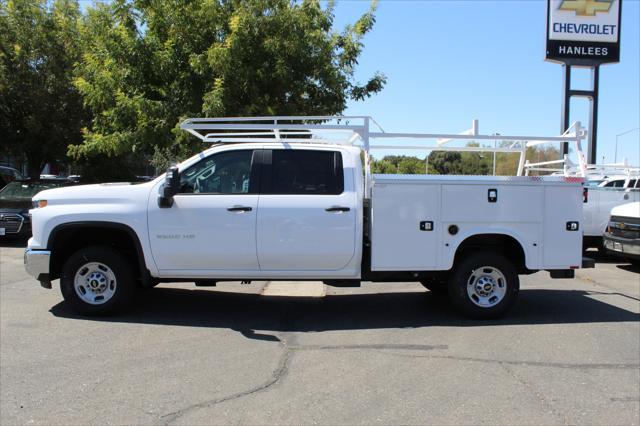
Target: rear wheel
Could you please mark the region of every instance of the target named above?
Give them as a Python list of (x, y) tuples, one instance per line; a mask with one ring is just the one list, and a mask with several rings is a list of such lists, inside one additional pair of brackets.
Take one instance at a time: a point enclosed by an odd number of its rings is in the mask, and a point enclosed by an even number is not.
[(126, 259), (113, 249), (105, 246), (94, 246), (81, 249), (72, 255), (63, 266), (60, 280), (61, 290), (65, 301), (76, 311), (84, 315), (102, 315), (112, 313), (123, 308), (132, 301), (135, 289), (135, 282), (132, 269)]
[(449, 294), (452, 303), (465, 315), (473, 318), (486, 319), (499, 317), (505, 313), (516, 301), (519, 290), (519, 280), (516, 269), (511, 262), (499, 253), (489, 252), (473, 252), (464, 257), (455, 267), (448, 284)]

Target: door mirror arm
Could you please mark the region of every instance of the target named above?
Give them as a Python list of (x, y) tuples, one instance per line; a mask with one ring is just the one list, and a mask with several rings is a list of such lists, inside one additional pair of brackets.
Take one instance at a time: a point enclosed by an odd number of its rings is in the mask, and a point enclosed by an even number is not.
[(179, 192), (180, 184), (180, 180), (179, 171), (176, 166), (172, 166), (168, 168), (166, 173), (164, 186), (162, 191), (162, 195), (158, 198), (158, 204), (160, 208), (170, 208), (173, 204), (173, 197)]

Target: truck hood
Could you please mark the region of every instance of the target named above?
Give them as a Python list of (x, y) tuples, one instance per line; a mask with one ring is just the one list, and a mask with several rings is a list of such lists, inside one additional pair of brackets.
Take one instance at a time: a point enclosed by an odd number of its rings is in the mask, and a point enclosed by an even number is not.
[(38, 193), (33, 197), (33, 200), (47, 200), (50, 205), (67, 204), (88, 204), (105, 203), (124, 202), (141, 197), (146, 197), (151, 187), (151, 182), (146, 182), (141, 184), (123, 183), (110, 183), (74, 186), (63, 187), (45, 190)]
[(640, 218), (640, 202), (633, 202), (631, 203), (624, 204), (614, 207), (611, 211), (611, 215), (614, 216), (636, 218)]

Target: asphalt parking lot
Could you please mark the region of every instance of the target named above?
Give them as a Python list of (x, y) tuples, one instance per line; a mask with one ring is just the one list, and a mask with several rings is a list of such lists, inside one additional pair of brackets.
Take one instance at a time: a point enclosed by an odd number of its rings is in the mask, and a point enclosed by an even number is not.
[(136, 309), (117, 317), (93, 319), (79, 317), (64, 307), (56, 281), (53, 290), (43, 289), (23, 271), (21, 247), (0, 247), (0, 424), (560, 424), (640, 424), (640, 271), (630, 265), (602, 258), (595, 269), (579, 271), (576, 280), (551, 280), (546, 272), (522, 277), (519, 303), (506, 319), (480, 322), (462, 319), (441, 298), (412, 283), (366, 283), (360, 288), (335, 289), (316, 283), (297, 288), (295, 283), (224, 283), (207, 290), (187, 284), (164, 285), (140, 294)]

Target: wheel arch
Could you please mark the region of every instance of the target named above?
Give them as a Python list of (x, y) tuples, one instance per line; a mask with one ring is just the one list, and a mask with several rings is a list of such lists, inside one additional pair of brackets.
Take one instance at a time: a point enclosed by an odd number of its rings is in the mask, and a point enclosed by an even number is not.
[(104, 221), (80, 221), (61, 224), (53, 228), (47, 241), (47, 250), (51, 251), (50, 270), (51, 280), (59, 278), (64, 263), (69, 256), (76, 251), (86, 246), (105, 245), (116, 247), (124, 253), (134, 256), (127, 258), (135, 269), (136, 274), (144, 287), (150, 285), (151, 277), (145, 262), (144, 253), (139, 237), (131, 227), (123, 223)]
[(453, 265), (457, 264), (468, 253), (472, 251), (485, 250), (489, 249), (498, 252), (513, 263), (518, 273), (525, 273), (530, 272), (526, 264), (527, 258), (527, 254), (521, 241), (513, 235), (497, 232), (490, 232), (471, 235), (462, 240), (456, 249), (453, 259)]

